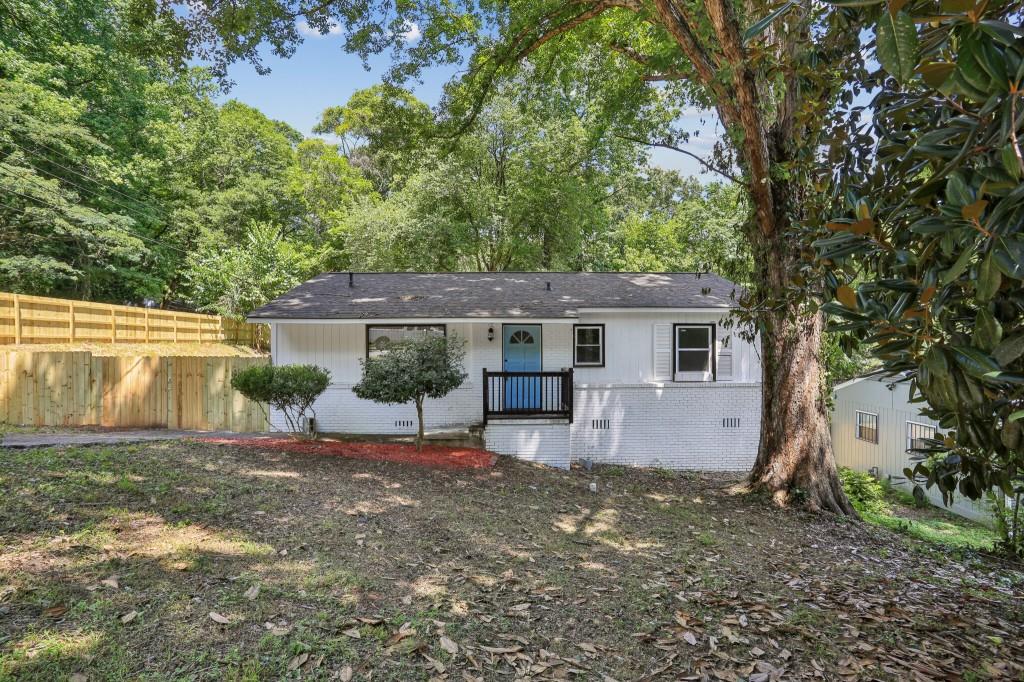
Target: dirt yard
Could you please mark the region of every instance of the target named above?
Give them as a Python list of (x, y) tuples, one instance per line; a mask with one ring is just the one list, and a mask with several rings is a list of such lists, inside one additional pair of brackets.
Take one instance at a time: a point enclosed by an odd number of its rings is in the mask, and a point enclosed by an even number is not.
[(979, 679), (1024, 677), (1024, 576), (1019, 567), (962, 550), (948, 550), (875, 527), (769, 508), (762, 500), (730, 495), (728, 478), (606, 468), (589, 474), (556, 472), (502, 459), (490, 470), (450, 470), (197, 443), (0, 452), (0, 679), (71, 680), (173, 679), (508, 680), (524, 678), (594, 680)]

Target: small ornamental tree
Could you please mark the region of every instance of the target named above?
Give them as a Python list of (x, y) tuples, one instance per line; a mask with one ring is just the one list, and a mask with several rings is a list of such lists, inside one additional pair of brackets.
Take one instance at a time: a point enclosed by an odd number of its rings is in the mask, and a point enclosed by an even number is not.
[(424, 433), (423, 403), (425, 398), (440, 398), (462, 385), (467, 377), (462, 364), (465, 355), (464, 342), (456, 337), (425, 336), (420, 338), (393, 345), (383, 354), (362, 361), (363, 373), (361, 381), (352, 388), (355, 395), (361, 398), (384, 404), (398, 404), (415, 403), (418, 418), (417, 449), (421, 450)]
[(315, 412), (312, 407), (313, 403), (326, 389), (330, 382), (330, 374), (328, 370), (314, 365), (261, 365), (234, 372), (231, 382), (233, 388), (249, 399), (258, 403), (264, 411), (264, 415), (270, 423), (264, 403), (282, 412), (291, 434), (303, 434), (302, 417), (308, 412), (315, 420)]

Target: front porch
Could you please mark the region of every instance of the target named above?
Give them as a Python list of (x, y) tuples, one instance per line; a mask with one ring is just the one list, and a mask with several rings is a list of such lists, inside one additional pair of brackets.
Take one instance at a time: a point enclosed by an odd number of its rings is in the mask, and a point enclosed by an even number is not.
[(485, 368), (482, 371), (483, 407), (483, 425), (487, 425), (490, 421), (524, 419), (548, 419), (572, 424), (573, 418), (573, 369), (554, 371), (508, 371), (492, 372)]

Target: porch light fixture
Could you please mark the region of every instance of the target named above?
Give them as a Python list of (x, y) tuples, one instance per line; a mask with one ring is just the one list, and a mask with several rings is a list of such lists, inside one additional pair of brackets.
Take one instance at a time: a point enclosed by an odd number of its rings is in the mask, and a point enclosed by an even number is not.
[(487, 336), (487, 340), (490, 342), (494, 340), (494, 329), (491, 325), (488, 329)]

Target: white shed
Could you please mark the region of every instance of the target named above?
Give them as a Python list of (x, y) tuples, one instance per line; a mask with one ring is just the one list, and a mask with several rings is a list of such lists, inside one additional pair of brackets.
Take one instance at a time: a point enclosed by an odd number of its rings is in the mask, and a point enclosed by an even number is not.
[[(937, 422), (921, 414), (921, 403), (910, 403), (910, 383), (907, 379), (879, 374), (871, 374), (842, 383), (834, 388), (834, 403), (831, 428), (835, 456), (838, 465), (861, 471), (876, 471), (880, 479), (888, 479), (894, 485), (909, 491), (914, 487), (904, 476), (903, 469), (915, 465), (909, 453), (915, 439), (934, 437), (939, 430)], [(949, 510), (961, 516), (984, 523), (992, 523), (991, 513), (984, 502), (976, 502), (958, 496)], [(926, 491), (929, 498), (936, 506), (944, 506), (939, 491), (933, 488)]]

